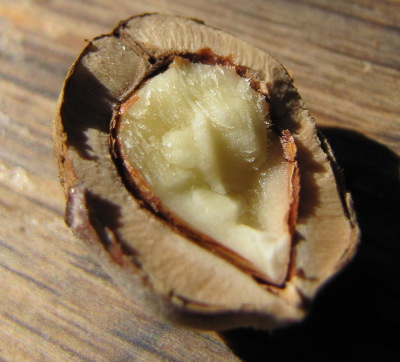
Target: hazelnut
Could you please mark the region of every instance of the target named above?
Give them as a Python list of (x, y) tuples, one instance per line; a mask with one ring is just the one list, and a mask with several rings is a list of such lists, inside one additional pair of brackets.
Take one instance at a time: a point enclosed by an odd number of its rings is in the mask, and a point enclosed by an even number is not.
[(200, 21), (167, 15), (147, 14), (125, 20), (110, 34), (96, 38), (87, 46), (72, 67), (65, 82), (54, 127), (55, 149), (60, 168), (60, 175), (67, 197), (67, 221), (76, 235), (85, 240), (97, 256), (104, 267), (127, 294), (148, 310), (185, 325), (211, 329), (224, 329), (242, 326), (273, 328), (301, 320), (318, 289), (350, 260), (356, 248), (359, 233), (349, 195), (343, 187), (332, 152), (326, 141), (318, 132), (286, 69), (274, 58), (227, 33), (205, 25)]

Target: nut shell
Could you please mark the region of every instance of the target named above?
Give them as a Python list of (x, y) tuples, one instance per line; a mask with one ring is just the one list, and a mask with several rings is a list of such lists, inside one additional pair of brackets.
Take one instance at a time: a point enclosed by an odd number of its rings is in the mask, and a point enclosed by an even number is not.
[[(64, 84), (54, 128), (55, 150), (59, 165), (61, 180), (67, 196), (67, 221), (76, 235), (86, 241), (104, 267), (125, 292), (146, 309), (183, 324), (208, 329), (224, 329), (242, 326), (251, 326), (270, 329), (301, 320), (317, 290), (350, 260), (355, 251), (359, 236), (350, 197), (338, 179), (337, 167), (331, 150), (325, 139), (317, 132), (314, 122), (293, 84), (293, 80), (284, 67), (274, 58), (229, 34), (207, 26), (196, 20), (157, 14), (145, 14), (121, 22), (111, 34), (99, 37), (90, 42), (71, 68)], [(268, 92), (272, 120), (277, 127), (288, 130), (295, 140), (300, 177), (300, 196), (298, 216), (293, 246), (291, 272), (284, 287), (277, 287), (262, 284), (227, 261), (187, 239), (143, 207), (137, 198), (127, 188), (110, 152), (110, 124), (115, 109), (139, 84), (157, 69), (166, 57), (176, 54), (195, 53), (208, 47), (220, 57), (232, 57), (237, 64), (251, 71), (252, 77)]]

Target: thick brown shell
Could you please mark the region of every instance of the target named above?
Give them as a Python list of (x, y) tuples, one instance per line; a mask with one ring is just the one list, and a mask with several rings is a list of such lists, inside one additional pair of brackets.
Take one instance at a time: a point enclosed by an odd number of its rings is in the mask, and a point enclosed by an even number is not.
[[(75, 233), (89, 244), (104, 267), (121, 287), (136, 301), (147, 309), (184, 324), (203, 328), (224, 329), (242, 326), (272, 328), (300, 320), (316, 291), (349, 261), (355, 250), (359, 234), (349, 196), (337, 181), (335, 161), (328, 145), (317, 133), (314, 122), (292, 83), (292, 79), (283, 66), (272, 57), (229, 34), (205, 25), (200, 21), (167, 15), (148, 14), (134, 17), (123, 22), (110, 34), (96, 38), (86, 47), (69, 72), (60, 99), (60, 105), (54, 128), (55, 149), (60, 169), (60, 175), (67, 197), (67, 221)], [(186, 239), (144, 208), (127, 189), (111, 157), (109, 146), (109, 131), (114, 109), (167, 57), (173, 54), (194, 53), (208, 47), (220, 57), (233, 57), (238, 65), (248, 69), (260, 85), (268, 91), (273, 122), (281, 129), (288, 129), (293, 136), (297, 147), (301, 184), (299, 211), (293, 251), (291, 274), (283, 288), (263, 285), (233, 265)]]

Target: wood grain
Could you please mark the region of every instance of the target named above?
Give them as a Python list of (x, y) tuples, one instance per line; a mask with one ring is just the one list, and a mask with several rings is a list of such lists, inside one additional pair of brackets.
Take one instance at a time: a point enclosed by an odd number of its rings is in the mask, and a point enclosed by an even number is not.
[[(398, 282), (400, 247), (399, 219), (400, 213), (399, 163), (400, 149), (400, 5), (398, 1), (353, 0), (349, 1), (308, 0), (200, 1), (174, 0), (138, 2), (127, 0), (73, 0), (0, 0), (0, 342), (0, 360), (96, 360), (103, 361), (144, 360), (212, 361), (225, 360), (306, 360), (316, 355), (326, 361), (339, 359), (344, 355), (353, 358), (367, 356), (391, 361), (400, 355), (397, 337), (390, 327), (400, 328), (400, 286)], [(63, 220), (65, 202), (58, 180), (55, 161), (52, 152), (51, 124), (55, 113), (58, 95), (69, 67), (85, 44), (85, 40), (109, 31), (123, 18), (143, 12), (163, 12), (198, 18), (234, 34), (277, 57), (295, 74), (297, 87), (316, 120), (331, 141), (353, 195), (363, 235), (361, 247), (354, 263), (325, 289), (316, 302), (310, 318), (300, 325), (271, 334), (242, 329), (221, 334), (181, 329), (144, 314), (136, 304), (124, 296), (66, 227)]]

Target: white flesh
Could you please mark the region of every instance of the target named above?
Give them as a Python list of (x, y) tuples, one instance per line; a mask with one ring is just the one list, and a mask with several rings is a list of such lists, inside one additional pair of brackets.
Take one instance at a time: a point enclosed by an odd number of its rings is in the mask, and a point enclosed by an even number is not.
[(268, 105), (263, 96), (251, 88), (249, 81), (237, 75), (234, 68), (193, 63), (177, 57), (172, 65), (164, 72), (152, 78), (134, 94), (139, 98), (122, 113), (117, 138), (126, 162), (138, 170), (162, 203), (195, 229), (212, 238), (220, 244), (239, 255), (270, 282), (281, 285), (286, 276), (290, 255), (291, 237), (287, 223), (290, 206), (290, 176), (278, 136), (268, 129)]

